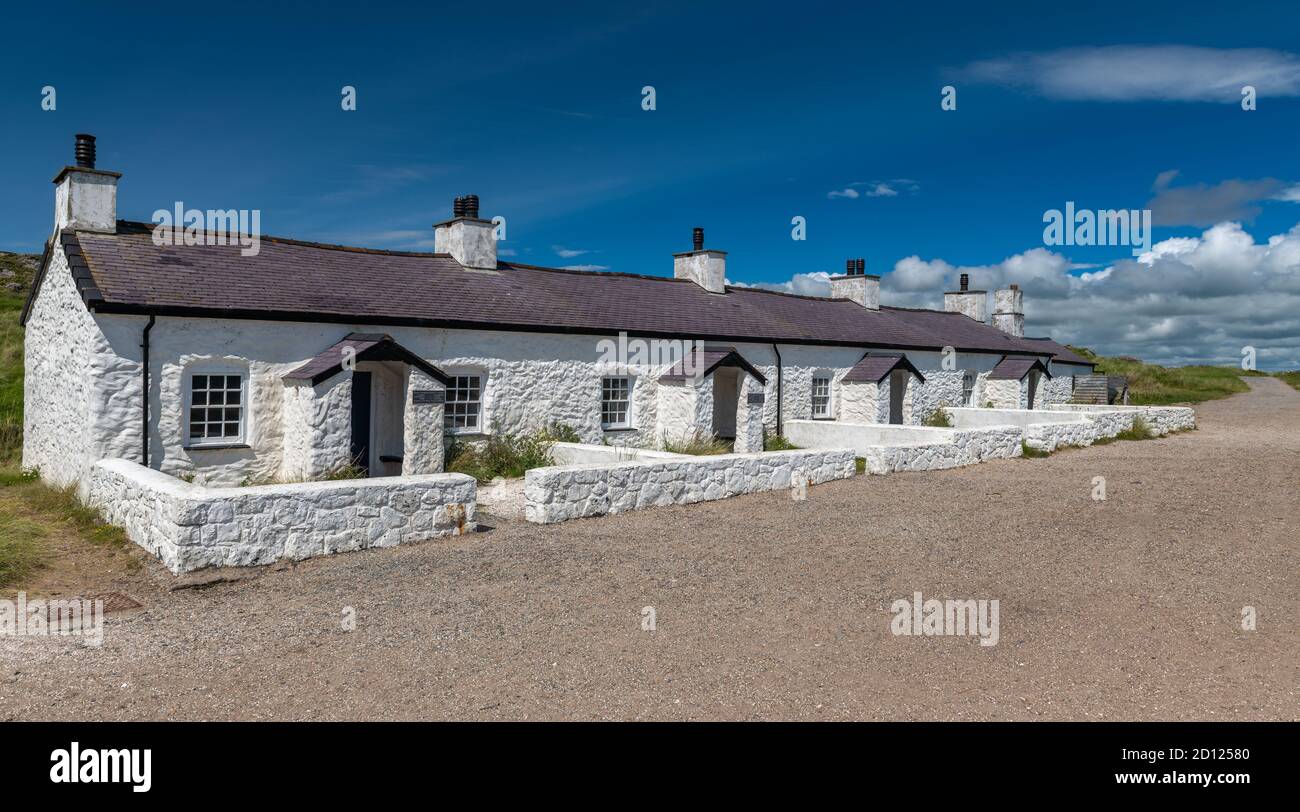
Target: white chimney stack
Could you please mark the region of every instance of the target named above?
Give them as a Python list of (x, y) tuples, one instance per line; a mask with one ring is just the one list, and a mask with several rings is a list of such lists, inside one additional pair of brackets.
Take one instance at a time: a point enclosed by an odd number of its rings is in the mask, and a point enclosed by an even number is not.
[(689, 279), (710, 292), (720, 294), (725, 293), (726, 275), (726, 252), (722, 251), (703, 249), (704, 240), (703, 228), (693, 228), (693, 251), (674, 254), (674, 277), (680, 279)]
[(496, 270), (497, 266), (497, 248), (493, 222), (478, 218), (479, 200), (477, 195), (465, 195), (455, 199), (453, 207), (453, 219), (435, 224), (435, 252), (449, 254), (459, 263), (467, 268)]
[(993, 326), (1015, 337), (1023, 337), (1024, 332), (1023, 294), (1017, 284), (1011, 284), (1008, 289), (995, 290), (994, 301)]
[(865, 258), (847, 259), (845, 275), (830, 277), (831, 289), (831, 298), (850, 300), (870, 310), (880, 310), (880, 276), (865, 274)]
[(76, 134), (75, 165), (65, 166), (53, 181), (56, 186), (56, 202), (55, 223), (57, 229), (81, 230), (112, 233), (116, 231), (116, 190), (120, 173), (95, 169), (95, 136), (86, 134)]
[(946, 312), (960, 313), (982, 323), (988, 323), (988, 303), (987, 290), (969, 290), (969, 274), (963, 272), (960, 276), (960, 290), (945, 292), (944, 297), (944, 308)]

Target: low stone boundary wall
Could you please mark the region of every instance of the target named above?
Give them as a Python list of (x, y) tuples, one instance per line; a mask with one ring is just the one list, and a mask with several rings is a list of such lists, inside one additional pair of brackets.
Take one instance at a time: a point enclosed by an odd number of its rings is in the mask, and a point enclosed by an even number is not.
[(789, 420), (784, 423), (785, 437), (793, 443), (803, 447), (827, 448), (838, 447), (850, 449), (857, 456), (866, 459), (866, 470), (874, 475), (902, 471), (936, 470), (969, 465), (987, 460), (1021, 456), (1022, 429), (1007, 424), (965, 429), (909, 426), (831, 421)]
[(808, 451), (804, 450), (704, 456), (682, 456), (676, 459), (556, 466), (528, 470), (525, 477), (526, 519), (535, 523), (549, 523), (675, 504), (686, 504), (790, 487), (796, 474), (802, 474), (811, 485), (855, 475), (854, 453), (846, 449)]
[(1140, 415), (1156, 436), (1162, 436), (1171, 432), (1196, 428), (1195, 408), (1180, 406), (1154, 406), (1112, 405), (1106, 406), (1083, 404), (1053, 404), (1045, 407), (1048, 410), (1071, 412), (1082, 412), (1095, 420), (1099, 420), (1101, 415), (1119, 415), (1118, 420), (1127, 420), (1127, 425), (1123, 428), (1131, 428), (1133, 417)]
[(556, 465), (566, 465), (680, 459), (689, 458), (689, 455), (633, 447), (610, 445), (611, 446), (579, 443), (555, 442), (551, 448), (550, 455)]
[(438, 536), (457, 535), (474, 529), (476, 482), (464, 474), (440, 474), (232, 488), (212, 488), (191, 484), (127, 460), (115, 459), (96, 463), (86, 486), (86, 502), (100, 511), (107, 522), (124, 527), (129, 538), (158, 557), (168, 569), (177, 574), (205, 567), (255, 565), (373, 547), (385, 547)]
[(1020, 427), (1024, 443), (1034, 449), (1051, 452), (1062, 446), (1088, 446), (1101, 436), (1113, 436), (1119, 429), (1103, 434), (1099, 431), (1099, 425), (1090, 415), (1080, 412), (1046, 410), (1042, 409), (990, 409), (963, 407), (944, 407), (955, 428), (964, 429), (997, 425)]

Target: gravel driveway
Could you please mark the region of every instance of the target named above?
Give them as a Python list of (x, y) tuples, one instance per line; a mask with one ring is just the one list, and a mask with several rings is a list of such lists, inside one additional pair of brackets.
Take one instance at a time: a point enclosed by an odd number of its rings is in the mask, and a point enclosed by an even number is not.
[[(1298, 719), (1300, 709), (1300, 394), (1271, 379), (1250, 379), (1252, 392), (1198, 407), (1200, 430), (1159, 440), (1127, 442), (947, 471), (858, 478), (814, 487), (802, 503), (781, 492), (542, 527), (504, 520), (471, 537), (264, 568), (237, 582), (170, 591), (174, 578), (150, 564), (127, 587), (144, 608), (110, 616), (99, 650), (62, 640), (23, 639), (0, 642), (0, 718), (122, 719)], [(893, 636), (890, 603), (918, 591), (928, 597), (1000, 600), (1000, 641), (981, 647), (976, 638)], [(1256, 607), (1258, 630), (1240, 629), (1244, 606)], [(656, 630), (642, 630), (642, 607), (655, 607)], [(1091, 498), (1096, 476), (1106, 477), (1107, 501)], [(344, 607), (356, 608), (356, 630), (342, 629)]]

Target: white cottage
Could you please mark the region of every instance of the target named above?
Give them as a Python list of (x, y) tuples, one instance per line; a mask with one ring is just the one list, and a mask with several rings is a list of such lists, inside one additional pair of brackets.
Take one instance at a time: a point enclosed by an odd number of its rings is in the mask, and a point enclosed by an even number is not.
[[(735, 439), (737, 451), (760, 450), (763, 432), (778, 433), (787, 418), (919, 424), (940, 404), (1022, 408), (1070, 399), (1073, 376), (1091, 373), (1092, 364), (1053, 340), (1023, 338), (1023, 296), (1016, 286), (995, 292), (992, 324), (988, 324), (988, 295), (962, 279), (959, 290), (945, 293), (943, 311), (881, 306), (878, 277), (865, 274), (863, 260), (850, 260), (844, 275), (833, 278), (831, 298), (799, 296), (726, 285), (726, 252), (704, 248), (702, 229), (695, 229), (693, 250), (673, 255), (673, 277), (583, 272), (500, 261), (492, 222), (479, 218), (477, 197), (457, 198), (451, 219), (434, 225), (434, 253), (382, 251), (264, 237), (255, 256), (208, 233), (193, 246), (180, 237), (158, 241), (154, 224), (117, 220), (116, 191), (121, 174), (95, 168), (93, 136), (78, 136), (77, 162), (56, 175), (55, 225), (23, 316), (26, 331), (25, 464), (55, 483), (77, 482), (98, 459), (127, 458), (164, 472), (212, 484), (319, 478), (352, 462), (373, 475), (439, 472), (448, 440), (567, 424), (587, 442), (650, 447), (695, 432)], [(641, 352), (612, 353), (638, 341), (701, 342), (705, 349), (685, 359)]]

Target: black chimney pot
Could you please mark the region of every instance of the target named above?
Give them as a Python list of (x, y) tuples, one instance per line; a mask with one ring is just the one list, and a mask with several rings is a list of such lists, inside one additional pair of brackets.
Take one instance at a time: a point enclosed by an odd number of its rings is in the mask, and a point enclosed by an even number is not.
[(701, 227), (697, 227), (693, 229), (693, 250), (700, 251), (704, 249), (704, 229)]
[(75, 139), (75, 156), (76, 166), (89, 169), (95, 169), (96, 153), (95, 136), (88, 134), (76, 134)]
[(472, 219), (478, 219), (479, 215), (479, 197), (475, 194), (465, 196), (464, 202), (465, 210), (465, 217)]
[(465, 215), (465, 201), (463, 196), (458, 196), (454, 199), (453, 208), (453, 216), (456, 218), (463, 218)]
[(969, 282), (969, 274), (963, 272), (960, 276), (960, 291), (965, 292), (968, 290)]
[(856, 275), (865, 275), (865, 258), (858, 258), (856, 261)]

